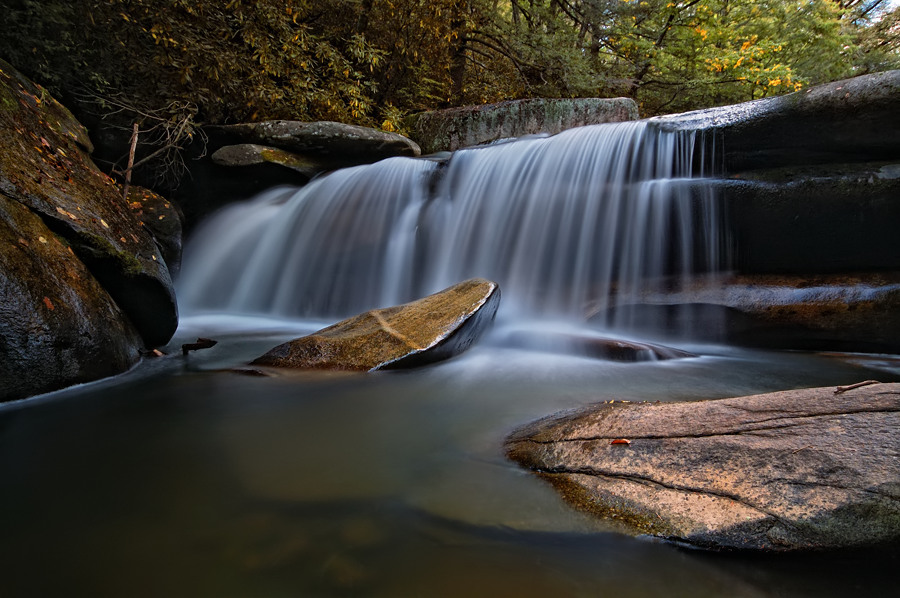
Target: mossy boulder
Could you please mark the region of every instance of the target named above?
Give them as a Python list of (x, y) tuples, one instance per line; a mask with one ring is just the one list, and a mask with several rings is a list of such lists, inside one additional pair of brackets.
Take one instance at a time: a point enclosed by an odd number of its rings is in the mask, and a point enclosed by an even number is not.
[(506, 441), (507, 456), (551, 483), (571, 505), (600, 517), (622, 521), (636, 532), (704, 548), (782, 552), (856, 547), (900, 542), (900, 439), (895, 432), (900, 424), (900, 384), (869, 384), (857, 387), (823, 388), (786, 391), (740, 398), (669, 404), (613, 402), (548, 417), (518, 429)]
[(294, 170), (308, 178), (327, 169), (327, 165), (319, 161), (277, 148), (254, 144), (238, 144), (224, 146), (215, 151), (210, 158), (217, 165), (227, 167), (254, 166), (264, 164), (273, 164)]
[(415, 367), (449, 358), (467, 349), (493, 321), (500, 299), (498, 284), (481, 279), (471, 279), (419, 300), (399, 306), (369, 311), (338, 323), (307, 336), (279, 345), (254, 361), (250, 365), (298, 369), (366, 371)]
[(205, 143), (196, 142), (188, 149), (192, 159), (187, 162), (191, 175), (182, 180), (175, 197), (185, 208), (188, 225), (194, 224), (206, 215), (231, 202), (246, 199), (264, 190), (281, 185), (303, 186), (315, 175), (341, 168), (372, 163), (394, 156), (420, 156), (421, 150), (413, 141), (400, 135), (365, 127), (327, 121), (305, 122), (289, 120), (279, 120), (204, 127)]
[[(29, 81), (9, 65), (0, 60), (0, 194), (3, 217), (14, 247), (4, 247), (5, 281), (0, 302), (20, 308), (4, 311), (1, 361), (15, 359), (20, 379), (3, 384), (15, 384), (15, 397), (119, 372), (133, 364), (139, 348), (165, 344), (177, 328), (177, 311), (172, 283), (164, 254), (174, 256), (173, 252), (160, 250), (166, 243), (141, 221), (140, 210), (131, 209), (118, 184), (98, 170), (87, 153), (92, 148), (87, 133), (77, 120), (42, 88)], [(66, 245), (64, 253), (24, 252), (23, 247), (47, 249), (41, 239)], [(59, 375), (40, 374), (51, 363)], [(40, 279), (39, 259), (44, 259), (45, 280)], [(58, 365), (63, 358), (71, 359), (69, 366)], [(48, 302), (55, 306), (47, 317)]]

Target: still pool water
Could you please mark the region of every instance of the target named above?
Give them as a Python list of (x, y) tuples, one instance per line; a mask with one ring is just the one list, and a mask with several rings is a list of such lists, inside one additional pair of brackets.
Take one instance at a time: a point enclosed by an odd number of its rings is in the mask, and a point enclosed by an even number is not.
[[(900, 549), (796, 557), (707, 554), (632, 536), (572, 510), (544, 483), (504, 458), (503, 439), (515, 427), (553, 412), (605, 400), (682, 401), (736, 396), (782, 389), (900, 379), (897, 359), (891, 357), (754, 351), (721, 346), (682, 346), (700, 357), (661, 362), (613, 363), (504, 345), (502, 330), (457, 359), (418, 370), (357, 375), (309, 374), (259, 378), (230, 371), (279, 343), (318, 328), (319, 324), (207, 317), (185, 320), (166, 357), (149, 360), (123, 376), (0, 407), (0, 596), (242, 596), (255, 597), (310, 596), (442, 597), (469, 596), (701, 597), (712, 596), (833, 597), (894, 595)], [(179, 345), (207, 335), (220, 341), (214, 348), (182, 357)]]

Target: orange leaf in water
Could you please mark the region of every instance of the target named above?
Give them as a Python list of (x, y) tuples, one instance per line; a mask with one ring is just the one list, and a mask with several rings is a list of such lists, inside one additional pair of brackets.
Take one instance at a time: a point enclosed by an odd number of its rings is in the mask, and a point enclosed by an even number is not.
[(627, 439), (621, 438), (619, 439), (614, 439), (610, 441), (610, 445), (624, 444), (626, 445), (631, 444), (631, 441)]

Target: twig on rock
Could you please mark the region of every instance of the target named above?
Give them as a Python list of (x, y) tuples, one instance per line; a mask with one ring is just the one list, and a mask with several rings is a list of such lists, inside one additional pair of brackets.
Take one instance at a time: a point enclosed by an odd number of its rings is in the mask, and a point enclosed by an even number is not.
[(851, 390), (865, 386), (876, 384), (880, 384), (880, 382), (876, 380), (869, 380), (845, 386), (838, 386), (834, 392), (834, 394), (839, 394)]

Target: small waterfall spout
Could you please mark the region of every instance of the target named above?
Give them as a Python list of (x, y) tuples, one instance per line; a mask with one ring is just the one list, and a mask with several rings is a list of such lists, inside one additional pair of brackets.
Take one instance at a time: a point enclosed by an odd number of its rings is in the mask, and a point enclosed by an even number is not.
[(297, 317), (334, 318), (411, 300), (475, 276), (497, 280), (504, 292), (504, 310), (534, 316), (583, 317), (587, 309), (601, 311), (677, 284), (686, 276), (723, 268), (725, 242), (716, 203), (702, 180), (705, 163), (712, 162), (699, 135), (691, 132), (660, 132), (644, 121), (583, 127), (552, 137), (457, 151), (447, 162), (400, 158), (334, 172), (298, 190), (273, 190), (251, 201), (227, 208), (205, 224), (187, 247), (179, 287), (184, 312), (219, 311)]

